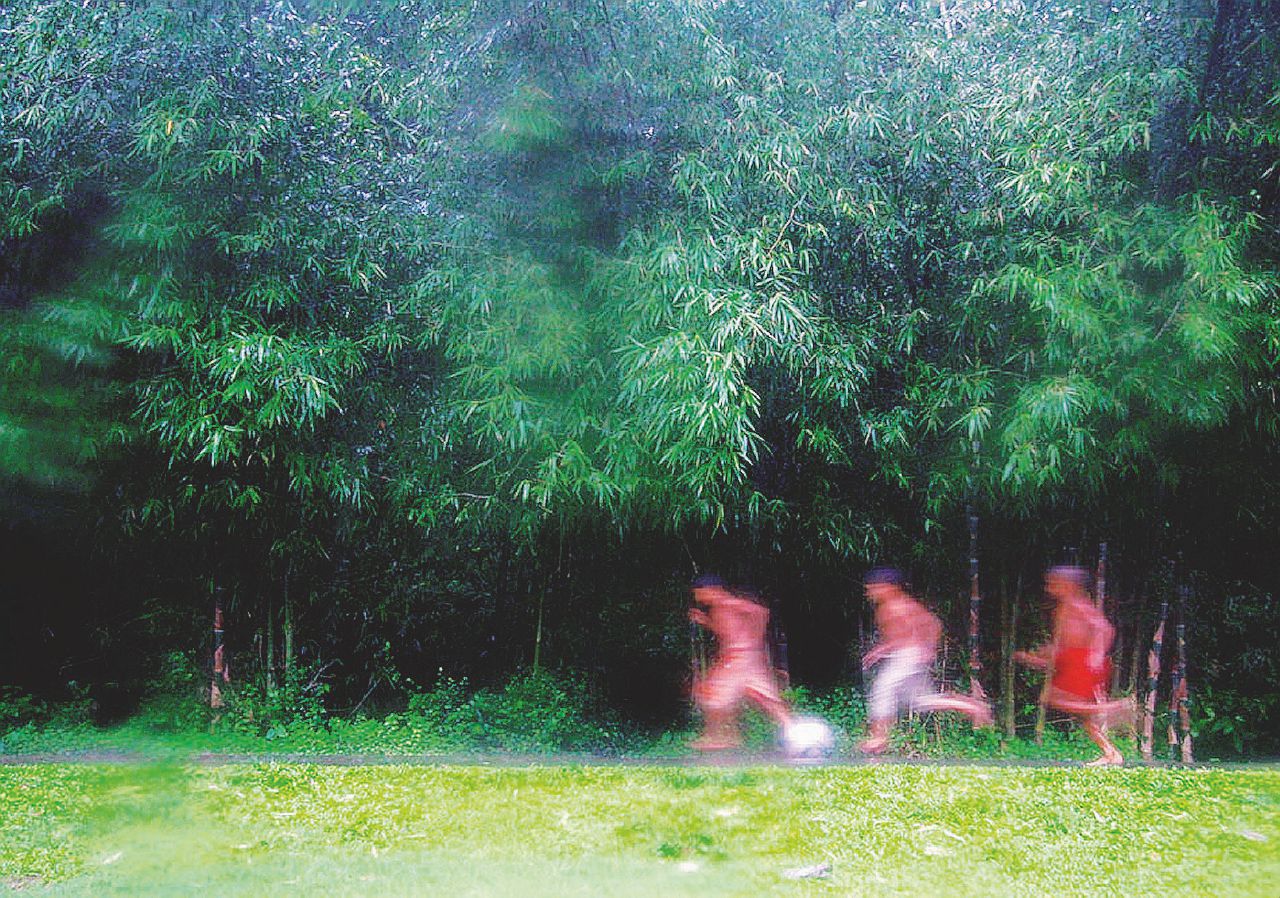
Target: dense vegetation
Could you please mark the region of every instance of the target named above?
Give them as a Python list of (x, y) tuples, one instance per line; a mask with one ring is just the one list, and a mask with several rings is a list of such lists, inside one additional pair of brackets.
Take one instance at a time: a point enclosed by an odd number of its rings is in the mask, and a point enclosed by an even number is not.
[(669, 722), (687, 669), (686, 582), (708, 568), (761, 588), (789, 637), (794, 681), (822, 688), (857, 679), (853, 657), (869, 633), (857, 583), (871, 562), (906, 566), (959, 643), (968, 609), (970, 538), (975, 532), (981, 592), (978, 675), (1003, 702), (1006, 728), (1024, 724), (1035, 693), (1014, 676), (1010, 651), (1042, 635), (1037, 576), (1048, 562), (1093, 563), (1106, 542), (1108, 609), (1119, 625), (1117, 687), (1137, 689), (1161, 600), (1186, 627), (1194, 705), (1203, 733), (1236, 750), (1280, 748), (1278, 571), (1272, 546), (1280, 516), (1280, 10), (1264, 0), (952, 0), (767, 0), (573, 0), (62, 3), (16, 0), (0, 9), (0, 667), (6, 714), (21, 719), (43, 699), (91, 701), (104, 718), (127, 712), (178, 652), (189, 667), (169, 679), (196, 693), (215, 597), (225, 605), (233, 681), (265, 729), (278, 713), (394, 706), (453, 677), (495, 685), (525, 666), (574, 669), (631, 719)]

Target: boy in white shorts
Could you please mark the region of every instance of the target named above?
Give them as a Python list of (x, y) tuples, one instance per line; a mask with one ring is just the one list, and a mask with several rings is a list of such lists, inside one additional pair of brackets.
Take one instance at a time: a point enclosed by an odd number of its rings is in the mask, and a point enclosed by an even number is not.
[(942, 629), (939, 619), (906, 591), (902, 574), (892, 568), (878, 568), (868, 574), (864, 582), (867, 597), (873, 606), (881, 641), (863, 656), (862, 666), (865, 671), (883, 660), (884, 664), (874, 681), (868, 698), (869, 734), (859, 747), (865, 753), (878, 754), (887, 747), (891, 728), (904, 711), (958, 711), (970, 717), (975, 726), (990, 726), (993, 719), (988, 703), (974, 697), (939, 691), (934, 686), (932, 670)]

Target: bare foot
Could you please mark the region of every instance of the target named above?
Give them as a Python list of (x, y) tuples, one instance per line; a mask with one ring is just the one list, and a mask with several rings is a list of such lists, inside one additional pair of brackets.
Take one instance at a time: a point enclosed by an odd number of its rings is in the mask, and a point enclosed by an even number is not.
[(690, 747), (698, 751), (719, 751), (731, 749), (736, 747), (735, 743), (731, 741), (722, 739), (716, 739), (704, 736), (690, 742)]
[(870, 738), (863, 741), (859, 744), (859, 748), (862, 753), (870, 755), (876, 755), (882, 753), (888, 746), (888, 740), (885, 736), (878, 738)]

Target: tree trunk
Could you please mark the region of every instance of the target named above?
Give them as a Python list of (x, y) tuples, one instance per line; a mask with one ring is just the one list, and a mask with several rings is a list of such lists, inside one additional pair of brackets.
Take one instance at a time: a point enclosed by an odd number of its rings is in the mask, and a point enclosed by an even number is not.
[(1145, 761), (1153, 760), (1154, 722), (1157, 700), (1157, 688), (1161, 664), (1163, 640), (1169, 602), (1165, 598), (1161, 604), (1160, 614), (1148, 656), (1147, 669), (1147, 679), (1141, 741), (1141, 752)]

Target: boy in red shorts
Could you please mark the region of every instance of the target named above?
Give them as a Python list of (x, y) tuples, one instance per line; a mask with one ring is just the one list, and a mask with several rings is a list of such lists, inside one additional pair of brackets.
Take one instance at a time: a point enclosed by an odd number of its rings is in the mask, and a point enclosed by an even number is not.
[(1132, 718), (1134, 707), (1130, 699), (1108, 700), (1111, 671), (1108, 655), (1114, 636), (1114, 629), (1091, 600), (1086, 589), (1088, 573), (1079, 567), (1060, 566), (1048, 570), (1045, 578), (1046, 590), (1056, 603), (1051, 643), (1033, 652), (1016, 652), (1015, 660), (1038, 668), (1048, 668), (1052, 662), (1053, 675), (1047, 689), (1046, 704), (1079, 718), (1086, 734), (1104, 753), (1089, 766), (1118, 766), (1123, 764), (1122, 754), (1107, 737), (1105, 727), (1112, 722)]
[(769, 611), (747, 594), (731, 591), (719, 577), (708, 575), (699, 578), (693, 585), (694, 607), (689, 610), (689, 619), (710, 630), (716, 637), (719, 652), (706, 674), (693, 684), (693, 697), (704, 714), (704, 733), (693, 744), (694, 748), (706, 751), (734, 748), (741, 742), (735, 717), (743, 700), (751, 701), (781, 727), (788, 726), (793, 716), (781, 696), (778, 681), (770, 666), (766, 646), (766, 633)]

